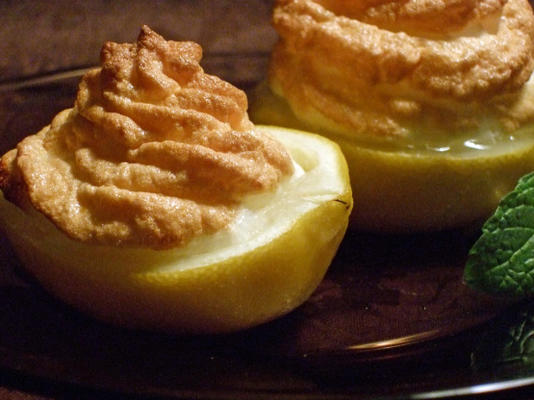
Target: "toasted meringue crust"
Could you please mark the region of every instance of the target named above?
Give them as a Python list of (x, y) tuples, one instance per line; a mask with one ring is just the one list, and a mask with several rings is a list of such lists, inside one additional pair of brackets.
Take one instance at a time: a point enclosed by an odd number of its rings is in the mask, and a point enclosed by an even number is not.
[(158, 249), (182, 246), (196, 236), (217, 231), (228, 225), (240, 200), (247, 194), (271, 190), (293, 170), (292, 161), (282, 145), (256, 130), (246, 114), (247, 100), (243, 92), (216, 77), (205, 74), (199, 64), (202, 54), (200, 46), (191, 42), (166, 41), (147, 27), (143, 27), (136, 44), (105, 43), (101, 53), (102, 67), (91, 71), (85, 75), (80, 85), (75, 107), (58, 114), (49, 126), (22, 141), (17, 148), (3, 156), (0, 166), (0, 187), (6, 198), (24, 208), (30, 205), (44, 214), (69, 236), (77, 240), (102, 244), (147, 247)]
[(476, 130), (488, 122), (505, 131), (511, 131), (534, 119), (534, 108), (521, 106), (521, 102), (530, 101), (532, 86), (526, 86), (534, 67), (534, 16), (527, 0), (492, 0), (416, 1), (370, 0), (357, 2), (345, 0), (278, 0), (272, 21), (281, 38), (274, 51), (270, 71), (270, 83), (274, 91), (286, 99), (298, 117), (312, 125), (353, 138), (404, 137), (439, 134), (464, 130)]
[(405, 1), (377, 0), (354, 1), (350, 0), (316, 0), (317, 3), (336, 14), (359, 20), (366, 23), (374, 25), (382, 29), (397, 32), (403, 31), (418, 36), (437, 34), (441, 36), (445, 33), (452, 33), (462, 30), (477, 22), (483, 22), (485, 18), (493, 16), (500, 11), (507, 0), (483, 0), (479, 1), (471, 0), (409, 0)]

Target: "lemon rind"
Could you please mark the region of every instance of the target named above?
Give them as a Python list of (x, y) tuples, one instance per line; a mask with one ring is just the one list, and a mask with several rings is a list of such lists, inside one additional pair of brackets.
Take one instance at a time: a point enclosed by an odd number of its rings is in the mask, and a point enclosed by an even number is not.
[[(351, 184), (357, 204), (351, 216), (350, 228), (359, 230), (386, 233), (405, 233), (460, 228), (478, 224), (493, 212), (501, 197), (512, 189), (518, 178), (534, 169), (534, 135), (525, 134), (523, 139), (498, 149), (459, 154), (405, 151), (399, 148), (393, 151), (368, 146), (322, 131), (318, 133), (337, 142), (343, 152), (349, 166)], [(297, 119), (286, 102), (271, 92), (264, 82), (251, 97), (250, 116), (254, 123), (278, 125), (304, 130), (309, 129)]]
[[(290, 311), (307, 299), (323, 277), (345, 232), (352, 203), (347, 168), (338, 146), (317, 136), (313, 139), (326, 145), (338, 161), (335, 173), (344, 184), (328, 199), (316, 199), (316, 205), (294, 219), (282, 233), (263, 244), (207, 266), (184, 269), (153, 268), (144, 263), (151, 252), (125, 249), (111, 249), (78, 243), (61, 234), (62, 243), (50, 248), (46, 229), (41, 222), (37, 222), (15, 206), (2, 199), (0, 203), (0, 215), (6, 232), (23, 264), (46, 289), (62, 300), (102, 320), (128, 327), (184, 333), (215, 333), (236, 331), (268, 321)], [(293, 131), (275, 129), (286, 135), (295, 135)]]

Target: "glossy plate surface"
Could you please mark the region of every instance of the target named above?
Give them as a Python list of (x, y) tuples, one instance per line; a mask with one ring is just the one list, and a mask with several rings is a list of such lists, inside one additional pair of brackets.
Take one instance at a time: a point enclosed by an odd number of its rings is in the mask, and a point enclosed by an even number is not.
[[(260, 327), (233, 335), (192, 337), (182, 337), (124, 330), (99, 323), (66, 307), (46, 294), (22, 271), (5, 238), (0, 237), (0, 367), (3, 371), (50, 382), (129, 394), (167, 396), (173, 398), (223, 399), (286, 398), (346, 398), (363, 399), (460, 397), (480, 392), (493, 392), (528, 387), (534, 384), (534, 307), (527, 304), (507, 304), (471, 291), (462, 282), (463, 262), (477, 232), (473, 230), (409, 236), (378, 236), (348, 233), (326, 277), (309, 301), (289, 315)], [(60, 110), (72, 106), (79, 74), (75, 73), (0, 88), (0, 154), (11, 148), (22, 138), (41, 129)], [(247, 83), (237, 82), (243, 87), (251, 87)]]

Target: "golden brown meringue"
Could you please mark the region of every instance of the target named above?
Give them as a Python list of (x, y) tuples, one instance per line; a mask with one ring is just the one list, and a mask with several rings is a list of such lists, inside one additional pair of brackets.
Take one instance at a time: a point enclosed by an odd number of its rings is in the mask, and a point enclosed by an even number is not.
[(0, 187), (6, 198), (24, 208), (32, 207), (44, 214), (67, 235), (80, 241), (111, 245), (143, 246), (157, 249), (181, 246), (196, 236), (217, 231), (228, 225), (234, 214), (235, 206), (246, 194), (274, 189), (282, 178), (293, 171), (292, 161), (282, 145), (254, 128), (247, 115), (247, 99), (243, 92), (216, 77), (205, 74), (199, 64), (202, 54), (200, 46), (191, 42), (167, 41), (145, 26), (134, 44), (105, 43), (101, 53), (102, 66), (87, 73), (81, 82), (74, 108), (59, 113), (51, 124), (35, 135), (28, 137), (2, 158), (0, 165)]
[(279, 0), (275, 7), (273, 21), (281, 39), (274, 50), (270, 73), (270, 85), (276, 93), (286, 99), (297, 117), (312, 126), (361, 140), (378, 137), (395, 138), (401, 144), (403, 138), (412, 143), (432, 140), (433, 135), (453, 136), (454, 132), (479, 129), (487, 125), (510, 132), (534, 117), (534, 108), (522, 106), (523, 101), (530, 103), (532, 88), (525, 88), (534, 68), (534, 16), (527, 0), (423, 0), (396, 1), (392, 0), (355, 1), (341, 0)]

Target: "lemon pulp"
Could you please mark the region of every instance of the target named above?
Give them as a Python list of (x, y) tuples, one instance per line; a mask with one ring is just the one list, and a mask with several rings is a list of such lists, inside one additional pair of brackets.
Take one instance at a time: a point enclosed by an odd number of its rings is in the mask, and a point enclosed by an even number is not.
[(297, 171), (274, 192), (249, 196), (245, 198), (236, 218), (229, 228), (213, 235), (196, 238), (184, 248), (161, 251), (131, 248), (116, 248), (84, 244), (69, 239), (36, 211), (24, 212), (1, 197), (0, 206), (0, 219), (18, 255), (25, 266), (49, 291), (68, 303), (104, 320), (122, 325), (175, 332), (226, 332), (250, 327), (285, 314), (306, 300), (322, 279), (346, 230), (352, 200), (346, 163), (337, 145), (321, 137), (285, 129), (259, 127), (284, 143), (295, 163)]

